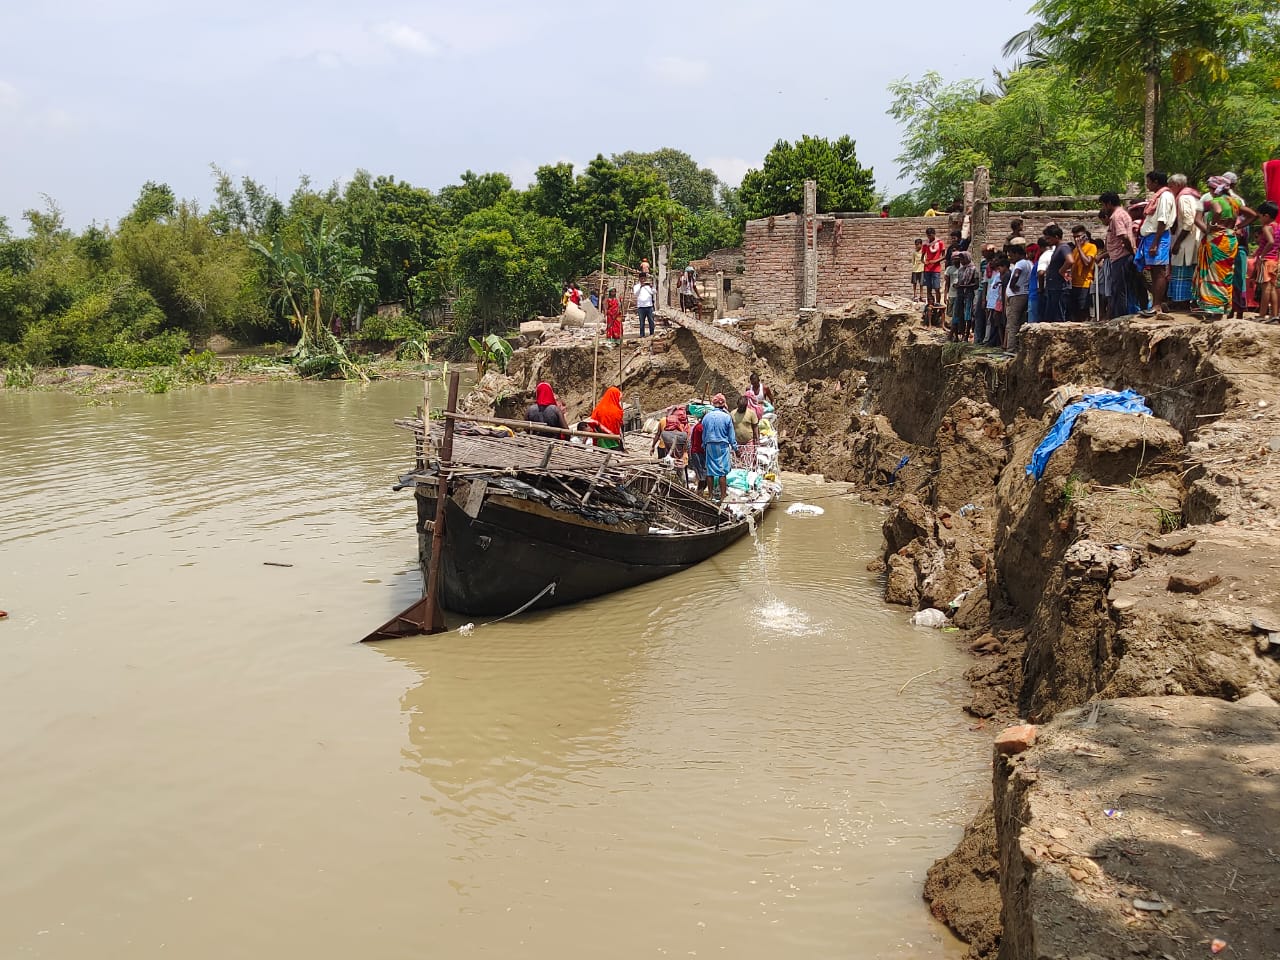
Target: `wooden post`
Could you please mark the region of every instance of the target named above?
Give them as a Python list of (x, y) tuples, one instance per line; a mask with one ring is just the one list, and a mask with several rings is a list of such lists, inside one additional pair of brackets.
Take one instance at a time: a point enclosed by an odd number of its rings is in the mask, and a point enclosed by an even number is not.
[(990, 196), (990, 188), (989, 171), (987, 167), (980, 166), (975, 169), (973, 192), (973, 207), (971, 223), (971, 238), (970, 249), (974, 251), (975, 262), (980, 259), (980, 251), (987, 242), (989, 230)]
[[(445, 533), (445, 512), (449, 491), (447, 465), (451, 463), (455, 420), (446, 416), (439, 459), (436, 493), (437, 502), (432, 535), (431, 551), (427, 574), (426, 593), (426, 609), (424, 613), (424, 633), (431, 634), (444, 632), (445, 624), (440, 598), (441, 559)], [(448, 413), (456, 413), (460, 375), (457, 371), (450, 373), (446, 409)]]
[[(608, 224), (606, 223), (604, 229), (602, 243), (600, 289), (598, 297), (600, 305), (604, 307), (604, 296), (605, 278), (604, 274), (606, 261), (607, 238), (608, 232)], [(593, 357), (593, 377), (592, 396), (595, 396), (597, 382), (599, 335), (599, 323), (597, 323), (595, 331)]]

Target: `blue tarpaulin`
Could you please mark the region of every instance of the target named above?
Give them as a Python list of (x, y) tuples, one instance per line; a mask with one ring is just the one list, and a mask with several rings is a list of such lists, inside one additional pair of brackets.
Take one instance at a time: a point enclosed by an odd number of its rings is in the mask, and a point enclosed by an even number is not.
[(1086, 410), (1099, 409), (1136, 414), (1152, 414), (1151, 410), (1145, 405), (1145, 398), (1131, 390), (1125, 390), (1121, 392), (1107, 391), (1085, 395), (1083, 399), (1067, 406), (1058, 417), (1046, 436), (1036, 448), (1026, 469), (1026, 473), (1033, 476), (1037, 481), (1041, 478), (1053, 451), (1064, 444), (1069, 437), (1079, 415)]

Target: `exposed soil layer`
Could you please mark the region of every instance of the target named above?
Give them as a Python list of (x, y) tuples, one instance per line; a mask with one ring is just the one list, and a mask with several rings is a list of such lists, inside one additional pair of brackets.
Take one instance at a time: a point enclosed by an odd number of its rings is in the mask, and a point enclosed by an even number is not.
[[(995, 760), (995, 818), (1003, 912), (1002, 958), (1108, 957), (1202, 958), (1220, 951), (1231, 957), (1274, 957), (1280, 949), (1280, 820), (1280, 708), (1273, 704), (1233, 703), (1202, 697), (1157, 697), (1105, 701), (1061, 714), (1026, 754)], [(970, 939), (976, 953), (986, 942)]]
[[(507, 377), (488, 376), (477, 402), (507, 413), (524, 408), (538, 379), (551, 379), (573, 416), (590, 410), (593, 366), (597, 391), (619, 381), (628, 400), (649, 411), (694, 395), (736, 391), (756, 369), (777, 397), (783, 464), (852, 484), (862, 498), (887, 506), (884, 552), (870, 564), (883, 570), (888, 602), (943, 611), (975, 657), (969, 713), (984, 719), (1024, 718), (1041, 724), (1092, 701), (1123, 699), (1124, 730), (1147, 730), (1155, 740), (1131, 745), (1132, 774), (1192, 783), (1193, 758), (1208, 758), (1207, 732), (1178, 741), (1158, 724), (1180, 710), (1221, 737), (1274, 745), (1275, 727), (1224, 703), (1255, 695), (1280, 700), (1280, 328), (1249, 321), (1194, 322), (1167, 316), (1094, 324), (1041, 324), (1025, 327), (1016, 357), (956, 344), (918, 323), (918, 309), (902, 301), (871, 299), (793, 322), (761, 323), (753, 332), (755, 358), (747, 358), (679, 329), (626, 347), (620, 378), (617, 353), (584, 346), (542, 346), (517, 352)], [(1059, 913), (1052, 937), (1033, 922), (1055, 879), (1027, 889), (1009, 876), (1007, 850), (1021, 839), (1003, 804), (1052, 804), (1054, 793), (1030, 776), (1014, 783), (997, 769), (994, 813), (980, 814), (955, 853), (934, 865), (924, 892), (935, 914), (969, 942), (971, 957), (1085, 956), (1092, 908)], [(1088, 410), (1036, 481), (1026, 471), (1032, 453), (1064, 406), (1099, 388), (1135, 390), (1155, 416)], [(1116, 957), (1157, 941), (1168, 956), (1187, 956), (1191, 927), (1173, 925), (1166, 941), (1139, 934), (1092, 953)], [(1178, 894), (1242, 917), (1247, 907), (1212, 898), (1205, 871)], [(1062, 791), (1092, 789), (1095, 766), (1059, 764)], [(1129, 818), (1126, 844), (1155, 848), (1157, 819)], [(1222, 817), (1222, 844), (1246, 849), (1244, 817)], [(1154, 921), (1110, 904), (1107, 922), (1146, 930)], [(1241, 923), (1238, 956), (1261, 929)], [(1004, 884), (1005, 938), (1001, 946), (1000, 884)], [(1011, 892), (1028, 898), (1012, 915)], [(1242, 875), (1263, 865), (1256, 857), (1240, 869)], [(1048, 726), (1049, 744), (1066, 726)]]

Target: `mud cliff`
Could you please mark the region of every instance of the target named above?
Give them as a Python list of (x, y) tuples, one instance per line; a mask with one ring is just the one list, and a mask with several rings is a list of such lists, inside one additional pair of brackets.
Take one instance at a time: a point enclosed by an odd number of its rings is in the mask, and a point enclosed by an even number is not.
[[(1094, 766), (1060, 763), (1053, 744), (1069, 742), (1078, 707), (1106, 700), (1117, 738), (1185, 714), (1200, 734), (1164, 750), (1132, 748), (1136, 764), (1156, 783), (1190, 779), (1194, 756), (1209, 767), (1226, 762), (1207, 731), (1274, 749), (1274, 724), (1232, 701), (1266, 704), (1280, 697), (1280, 330), (1251, 321), (1192, 322), (1171, 317), (1025, 327), (1015, 357), (946, 342), (904, 302), (872, 298), (799, 320), (759, 324), (751, 334), (754, 356), (746, 356), (677, 328), (622, 353), (602, 353), (597, 382), (620, 382), (626, 397), (649, 411), (690, 396), (737, 390), (758, 369), (777, 399), (783, 464), (854, 484), (862, 497), (887, 507), (881, 568), (888, 602), (943, 610), (975, 656), (969, 712), (983, 722), (1019, 718), (1043, 725), (1042, 743), (1016, 762), (999, 756), (994, 767), (993, 806), (978, 815), (955, 854), (934, 865), (924, 892), (935, 914), (969, 942), (971, 957), (1040, 957), (1089, 953), (1086, 931), (1104, 915), (1111, 931), (1153, 927), (1167, 932), (1092, 951), (1108, 957), (1159, 942), (1155, 955), (1181, 957), (1201, 914), (1177, 915), (1198, 897), (1220, 904), (1228, 891), (1197, 890), (1218, 862), (1209, 855), (1161, 920), (1111, 901), (1138, 888), (1109, 876), (1117, 861), (1092, 866), (1036, 851), (1036, 818), (1059, 807), (1071, 836), (1127, 797), (1096, 787)], [(509, 377), (488, 377), (479, 398), (506, 413), (523, 407), (538, 379), (551, 376), (574, 415), (589, 410), (593, 350), (584, 346), (537, 346), (517, 353)], [(1083, 414), (1038, 481), (1026, 473), (1031, 454), (1064, 406), (1099, 387), (1142, 394), (1154, 416), (1093, 410)], [(1207, 850), (1239, 849), (1252, 825), (1224, 814), (1182, 828), (1204, 837)], [(1129, 850), (1164, 841), (1143, 832), (1169, 829), (1167, 804), (1130, 817)], [(1097, 900), (1101, 914), (1062, 905)], [(1078, 789), (1088, 802), (1053, 804)], [(1033, 774), (1053, 767), (1055, 780)]]

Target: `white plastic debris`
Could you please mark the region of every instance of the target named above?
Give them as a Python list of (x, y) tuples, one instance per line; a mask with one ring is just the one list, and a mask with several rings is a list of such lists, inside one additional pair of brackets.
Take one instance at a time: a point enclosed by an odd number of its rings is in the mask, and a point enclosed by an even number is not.
[(919, 611), (913, 614), (910, 621), (913, 625), (935, 629), (942, 628), (947, 622), (947, 618), (943, 612), (933, 608), (929, 608)]
[(458, 628), (458, 633), (462, 636), (470, 636), (474, 630), (476, 624), (472, 623), (466, 623)]
[(949, 602), (949, 607), (953, 610), (958, 609), (964, 602), (970, 591), (968, 590), (964, 590), (956, 596), (953, 600)]
[(804, 503), (794, 503), (787, 508), (786, 513), (791, 516), (820, 516), (824, 514), (824, 509), (817, 506)]

